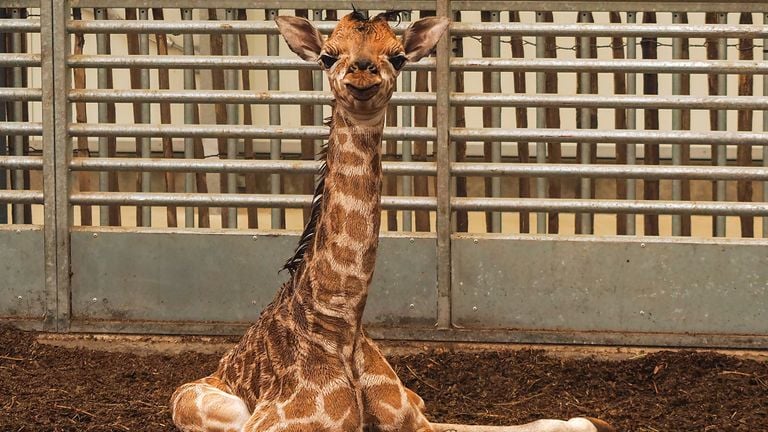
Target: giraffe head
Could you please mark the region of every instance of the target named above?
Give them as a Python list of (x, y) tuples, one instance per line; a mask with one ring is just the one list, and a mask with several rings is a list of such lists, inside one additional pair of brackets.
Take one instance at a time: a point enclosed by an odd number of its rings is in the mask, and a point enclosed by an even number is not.
[(305, 60), (318, 62), (328, 75), (330, 86), (336, 100), (336, 107), (344, 109), (349, 116), (363, 122), (367, 120), (381, 118), (392, 95), (397, 76), (407, 62), (416, 62), (431, 52), (450, 22), (445, 18), (437, 17), (424, 18), (411, 24), (401, 38), (397, 38), (387, 22), (395, 13), (382, 13), (368, 20), (357, 11), (343, 17), (329, 37), (325, 39), (309, 21), (303, 18), (284, 16), (276, 18), (278, 27), (292, 51)]

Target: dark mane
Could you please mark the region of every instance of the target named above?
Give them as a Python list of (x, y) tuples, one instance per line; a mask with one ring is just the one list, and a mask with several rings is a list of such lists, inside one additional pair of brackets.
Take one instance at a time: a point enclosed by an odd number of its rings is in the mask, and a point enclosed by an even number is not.
[(373, 19), (384, 19), (387, 21), (396, 21), (398, 25), (402, 22), (402, 13), (409, 12), (406, 10), (391, 10), (380, 13)]
[[(316, 231), (318, 221), (321, 213), (323, 200), (325, 178), (327, 173), (327, 155), (328, 143), (325, 143), (321, 149), (319, 154), (319, 158), (322, 162), (318, 174), (318, 178), (315, 186), (311, 209), (310, 216), (300, 238), (299, 242), (294, 252), (294, 255), (287, 260), (280, 271), (288, 270), (292, 277), (299, 268), (303, 262), (305, 254), (311, 243)], [(326, 119), (325, 126), (331, 126), (331, 119)]]
[(357, 21), (365, 22), (369, 22), (381, 19), (388, 21), (397, 21), (398, 25), (401, 22), (402, 18), (401, 14), (408, 11), (404, 10), (393, 10), (385, 11), (376, 15), (375, 17), (369, 19), (362, 11), (357, 10), (353, 3), (352, 5), (353, 12), (350, 15), (351, 18)]

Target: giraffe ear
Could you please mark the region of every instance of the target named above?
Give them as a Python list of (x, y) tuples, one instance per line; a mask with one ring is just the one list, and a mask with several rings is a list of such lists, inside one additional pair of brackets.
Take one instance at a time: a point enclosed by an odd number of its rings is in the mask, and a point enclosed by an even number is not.
[(411, 24), (405, 32), (402, 40), (405, 51), (406, 58), (411, 62), (417, 62), (422, 58), (430, 54), (447, 28), (450, 22), (446, 17), (427, 17), (419, 20)]
[(298, 17), (288, 16), (279, 16), (275, 20), (279, 30), (286, 41), (291, 50), (305, 60), (315, 62), (318, 60), (323, 44), (323, 38), (319, 31), (306, 19)]

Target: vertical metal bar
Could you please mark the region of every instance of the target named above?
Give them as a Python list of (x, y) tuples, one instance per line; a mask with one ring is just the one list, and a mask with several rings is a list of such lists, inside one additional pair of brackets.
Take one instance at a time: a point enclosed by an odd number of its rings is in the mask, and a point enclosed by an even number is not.
[[(682, 200), (682, 182), (678, 178), (672, 181), (672, 200), (677, 201)], [(682, 111), (679, 109), (672, 109), (672, 130), (682, 130)], [(672, 144), (672, 165), (682, 165), (682, 147), (678, 144)], [(678, 236), (682, 235), (682, 219), (680, 215), (672, 215), (672, 236)], [(682, 38), (673, 38), (672, 45), (672, 53), (673, 59), (682, 59)], [(672, 75), (672, 95), (681, 95), (682, 78), (678, 72)], [(682, 23), (681, 13), (675, 12), (673, 15), (673, 23), (678, 24)]]
[(71, 118), (67, 95), (70, 85), (70, 75), (66, 63), (71, 44), (66, 29), (70, 13), (69, 0), (41, 0), (41, 28), (42, 80), (43, 163), (45, 263), (46, 309), (43, 328), (48, 331), (68, 331), (70, 319), (70, 238), (69, 233), (73, 210), (69, 204), (69, 162), (73, 151), (67, 129)]
[[(184, 70), (184, 90), (191, 90), (195, 88), (195, 70), (188, 68)], [(183, 39), (183, 51), (184, 55), (194, 55), (194, 40), (192, 34), (184, 34)], [(194, 159), (194, 139), (187, 136), (184, 140), (184, 158), (189, 159)], [(194, 124), (194, 112), (195, 108), (192, 103), (184, 103), (184, 124)], [(195, 178), (195, 173), (186, 173), (184, 179), (184, 189), (185, 193), (190, 193), (194, 192)], [(194, 207), (187, 206), (185, 209), (185, 227), (194, 227)], [(181, 10), (181, 14), (182, 20), (192, 20), (192, 9), (185, 8)]]
[[(627, 37), (627, 59), (635, 59), (637, 56), (637, 44), (636, 37)], [(626, 215), (626, 226), (628, 235), (636, 235), (636, 215), (631, 213)], [(627, 73), (627, 94), (630, 95), (636, 94), (636, 73)], [(630, 130), (636, 129), (636, 108), (629, 108), (627, 111), (627, 128)], [(636, 144), (627, 144), (627, 165), (636, 165)], [(636, 179), (627, 179), (627, 200), (636, 200)], [(634, 24), (637, 20), (637, 12), (627, 12), (627, 22)]]
[[(236, 56), (238, 47), (237, 35), (231, 34), (224, 35), (224, 55), (229, 56)], [(237, 90), (238, 86), (237, 69), (228, 69), (225, 73), (225, 90)], [(239, 124), (239, 112), (237, 104), (230, 103), (226, 105), (228, 123), (234, 125)], [(237, 154), (238, 140), (234, 138), (227, 139), (227, 159), (237, 159)], [(228, 172), (227, 193), (233, 194), (237, 193), (237, 174)], [(230, 208), (227, 213), (228, 221), (228, 228), (237, 229), (237, 222), (238, 208)], [(234, 9), (226, 9), (225, 14), (226, 20), (233, 21), (237, 19), (237, 11)]]
[[(762, 235), (764, 238), (768, 238), (768, 216), (764, 216), (762, 219)], [(768, 168), (768, 144), (763, 146), (762, 158), (763, 166)], [(768, 36), (763, 39), (763, 59), (768, 62)], [(768, 110), (763, 110), (763, 131), (768, 132)], [(763, 95), (768, 97), (768, 75), (763, 75)], [(763, 202), (768, 202), (768, 181), (763, 182)], [(763, 17), (764, 24), (768, 25), (768, 13), (765, 13)]]
[[(23, 169), (12, 170), (13, 176), (12, 187), (19, 190), (26, 189)], [(12, 208), (13, 224), (22, 224), (25, 222), (24, 217), (24, 204), (13, 204)], [(24, 156), (24, 137), (21, 135), (14, 135), (12, 139), (13, 145), (13, 154), (16, 156)], [(24, 51), (22, 45), (22, 35), (18, 31), (11, 34), (11, 51), (15, 53), (21, 53)], [(15, 67), (11, 70), (13, 79), (12, 86), (18, 88), (24, 87), (22, 78), (24, 71), (21, 67)], [(20, 100), (12, 102), (13, 120), (18, 122), (23, 121), (23, 104)], [(20, 9), (16, 8), (11, 9), (11, 17), (15, 19), (20, 19), (22, 14)]]
[[(441, 37), (437, 47), (436, 70), (436, 97), (437, 129), (436, 146), (437, 176), (436, 180), (437, 200), (436, 227), (437, 233), (437, 282), (438, 294), (437, 327), (444, 329), (450, 328), (452, 322), (451, 317), (451, 213), (450, 202), (451, 184), (450, 161), (451, 156), (450, 147), (449, 125), (448, 121), (450, 112), (450, 65), (451, 47), (449, 31)], [(436, 15), (448, 18), (452, 17), (450, 0), (437, 0)]]
[[(623, 59), (626, 57), (625, 48), (626, 44), (622, 36), (615, 36), (611, 38), (612, 56), (613, 59)], [(614, 94), (619, 95), (627, 94), (626, 83), (626, 73), (618, 72), (613, 74), (613, 82)], [(618, 130), (623, 130), (627, 129), (626, 109), (621, 108), (614, 110), (614, 127)], [(625, 165), (627, 162), (627, 147), (624, 145), (614, 144), (616, 165)], [(627, 235), (626, 224), (626, 215), (622, 214), (616, 214), (616, 235)], [(616, 198), (620, 200), (626, 200), (626, 180), (617, 178), (615, 182), (616, 188)], [(616, 24), (622, 23), (620, 12), (609, 12), (609, 18), (610, 22)]]
[[(725, 216), (715, 216), (715, 237), (724, 237), (726, 233), (726, 221)], [(726, 188), (727, 184), (725, 180), (718, 180), (716, 183), (716, 201), (726, 201)], [(727, 111), (722, 109), (717, 111), (717, 130), (724, 131), (727, 129)], [(720, 145), (718, 148), (716, 164), (724, 167), (727, 163), (727, 145)], [(727, 59), (727, 38), (720, 38), (718, 41), (718, 59), (723, 60)], [(720, 74), (718, 81), (718, 95), (727, 95), (727, 74)], [(727, 24), (727, 13), (720, 13), (718, 16), (718, 24)]]
[[(738, 59), (744, 61), (754, 61), (754, 38), (739, 38), (738, 43)], [(753, 132), (753, 111), (749, 109), (738, 109), (737, 114), (737, 127), (739, 131)], [(737, 202), (753, 202), (753, 180), (739, 180), (737, 184)], [(738, 96), (754, 96), (754, 77), (750, 74), (739, 74), (738, 79)], [(753, 166), (752, 155), (753, 145), (738, 145), (736, 151), (737, 166)], [(754, 238), (754, 218), (750, 216), (739, 217), (741, 238)], [(752, 14), (748, 12), (739, 13), (739, 25), (749, 25), (753, 23)]]
[[(271, 227), (275, 229), (285, 228), (284, 214), (282, 209), (274, 208), (271, 210), (272, 222)], [(277, 35), (267, 35), (267, 55), (271, 56), (275, 56), (279, 55), (279, 40)], [(279, 70), (271, 68), (268, 72), (268, 89), (272, 91), (280, 89), (279, 78)], [(270, 140), (270, 160), (281, 160), (281, 139), (274, 138)], [(280, 106), (276, 104), (269, 104), (269, 125), (280, 125)], [(280, 194), (282, 189), (281, 183), (282, 179), (280, 174), (274, 173), (270, 175), (271, 183), (271, 188), (270, 192), (273, 194)], [(273, 9), (266, 10), (266, 16), (268, 20), (273, 20), (278, 16), (278, 11)]]
[[(547, 178), (539, 176), (536, 180), (536, 194), (537, 198), (546, 198), (547, 194)], [(540, 212), (536, 215), (537, 234), (547, 234), (547, 217), (546, 213)], [(542, 142), (536, 142), (536, 162), (540, 164), (546, 163), (546, 143)], [(540, 95), (545, 93), (545, 82), (546, 76), (544, 72), (536, 72), (536, 94)], [(546, 123), (545, 119), (546, 113), (546, 108), (542, 107), (536, 107), (536, 120), (537, 128), (542, 128), (546, 127)], [(541, 58), (545, 57), (545, 37), (541, 36), (536, 36), (536, 57)], [(543, 12), (536, 12), (536, 22), (545, 22)]]
[[(139, 49), (141, 55), (149, 55), (149, 35), (142, 32), (139, 36)], [(142, 158), (151, 158), (150, 138), (146, 137), (141, 139), (141, 145), (140, 154)], [(141, 103), (141, 123), (146, 124), (151, 123), (150, 103)], [(141, 173), (142, 181), (141, 186), (142, 192), (150, 192), (151, 188), (151, 172), (145, 171)], [(150, 89), (150, 84), (149, 69), (143, 68), (140, 72), (140, 81), (142, 89)], [(151, 206), (142, 206), (142, 226), (148, 227), (151, 226)], [(138, 13), (140, 20), (149, 20), (148, 8), (139, 8)]]
[[(401, 107), (401, 124), (404, 129), (412, 126), (412, 106), (406, 105)], [(412, 85), (412, 72), (406, 71), (401, 74), (401, 87), (403, 92), (411, 92), (413, 88)], [(403, 196), (413, 196), (413, 176), (402, 176), (402, 190)], [(412, 161), (412, 140), (404, 140), (402, 143), (402, 160), (406, 162)], [(412, 213), (409, 209), (402, 212), (402, 230), (407, 232), (412, 230)], [(411, 11), (402, 12), (402, 19), (408, 23), (411, 19)]]
[[(522, 35), (513, 35), (510, 39), (511, 54), (513, 58), (524, 58), (525, 55)], [(513, 72), (514, 93), (523, 94), (527, 93), (526, 75), (525, 71)], [(516, 107), (515, 112), (516, 128), (520, 129), (524, 129), (528, 128), (528, 107)], [(530, 182), (530, 178), (521, 176), (518, 180), (518, 195), (521, 199), (530, 198), (531, 194)], [(529, 163), (529, 143), (525, 141), (517, 141), (518, 161), (521, 163)], [(522, 210), (519, 214), (519, 233), (530, 233), (530, 213)], [(520, 12), (509, 10), (509, 21), (515, 23), (520, 23)]]
[[(656, 35), (642, 37), (641, 46), (643, 59), (658, 59), (658, 48)], [(658, 74), (652, 71), (643, 72), (643, 95), (659, 95)], [(660, 145), (655, 143), (644, 143), (644, 165), (660, 165), (659, 151)], [(644, 217), (644, 228), (643, 235), (648, 236), (659, 236), (659, 215), (647, 213)], [(644, 109), (644, 130), (659, 130), (659, 110), (655, 108)], [(647, 179), (643, 183), (645, 200), (658, 200), (660, 196), (660, 181)], [(643, 15), (643, 23), (656, 23), (656, 13), (645, 11)]]
[[(502, 228), (501, 224), (502, 216), (500, 212), (491, 212), (491, 232), (500, 233)], [(491, 72), (491, 93), (501, 93), (501, 72)], [(501, 108), (496, 106), (491, 108), (491, 128), (501, 128)], [(491, 143), (491, 159), (493, 163), (501, 163), (501, 142), (496, 141)], [(500, 57), (500, 37), (491, 35), (490, 39), (491, 57), (495, 58)], [(501, 197), (501, 178), (497, 176), (491, 178), (491, 197)], [(500, 11), (492, 11), (490, 14), (490, 22), (500, 22)]]
[[(583, 176), (580, 180), (580, 199), (591, 199), (591, 179)], [(580, 234), (592, 234), (592, 218), (590, 214), (582, 214), (580, 218)], [(584, 58), (589, 58), (591, 38), (587, 36), (583, 36), (579, 38), (580, 51), (577, 57)], [(588, 143), (580, 143), (580, 158), (579, 163), (587, 165), (591, 162), (591, 145)], [(580, 108), (580, 123), (579, 127), (582, 129), (591, 129), (591, 110), (588, 108)], [(587, 72), (581, 72), (579, 76), (581, 90), (584, 95), (590, 93), (591, 85), (591, 74)], [(579, 22), (588, 22), (587, 16), (587, 12), (579, 12)]]
[[(104, 68), (97, 68), (97, 85), (99, 89), (108, 89), (108, 71)], [(98, 151), (99, 157), (104, 158), (109, 156), (109, 137), (98, 137)], [(97, 48), (97, 54), (104, 55), (107, 51), (107, 38), (110, 36), (106, 34), (96, 34)], [(108, 123), (108, 103), (101, 101), (98, 105), (98, 119), (99, 123)], [(101, 226), (109, 226), (109, 207), (102, 204), (99, 208), (99, 218)], [(103, 171), (99, 173), (99, 191), (103, 192), (108, 190), (109, 180), (109, 174)], [(94, 13), (94, 19), (107, 19), (107, 9), (103, 8), (95, 8)]]

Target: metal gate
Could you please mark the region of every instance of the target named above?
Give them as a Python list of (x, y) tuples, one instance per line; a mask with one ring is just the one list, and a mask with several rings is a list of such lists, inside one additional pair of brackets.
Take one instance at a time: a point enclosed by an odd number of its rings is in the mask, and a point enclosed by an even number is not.
[[(408, 67), (400, 79), (384, 133), (384, 232), (365, 319), (371, 335), (390, 339), (679, 346), (768, 347), (768, 35), (768, 7), (764, 2), (422, 1), (359, 1), (354, 4), (360, 10), (407, 9), (395, 30), (400, 33), (411, 20), (432, 14), (452, 17), (451, 34), (438, 45), (435, 56)], [(222, 1), (218, 10), (199, 0), (123, 1), (119, 10), (102, 0), (10, 0), (0, 10), (0, 267), (0, 318), (24, 327), (52, 331), (227, 334), (241, 332), (268, 302), (285, 276), (276, 272), (296, 243), (318, 164), (313, 158), (328, 129), (321, 125), (332, 101), (319, 69), (288, 52), (271, 20), (278, 14), (307, 15), (326, 34), (351, 5), (341, 1)]]

